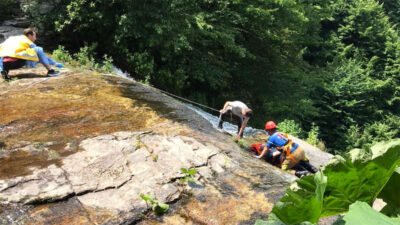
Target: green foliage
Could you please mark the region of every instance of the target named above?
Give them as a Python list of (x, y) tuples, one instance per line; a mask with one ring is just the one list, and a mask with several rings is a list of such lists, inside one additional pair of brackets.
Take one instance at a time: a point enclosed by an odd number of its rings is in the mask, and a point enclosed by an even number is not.
[[(250, 105), (257, 113), (250, 123), (256, 124), (268, 116), (274, 119), (282, 119), (287, 116), (297, 119), (315, 116), (317, 112), (309, 98), (309, 88), (314, 78), (308, 75), (314, 71), (302, 67), (307, 66), (301, 59), (306, 44), (314, 44), (318, 42), (319, 27), (320, 19), (327, 16), (327, 2), (304, 1), (298, 4), (291, 1), (255, 1), (242, 0), (233, 2), (218, 0), (204, 1), (168, 0), (160, 2), (130, 0), (126, 1), (100, 1), (63, 0), (47, 15), (37, 15), (33, 8), (28, 11), (33, 21), (48, 20), (43, 24), (50, 24), (59, 34), (57, 40), (62, 41), (64, 45), (76, 48), (97, 43), (96, 50), (100, 56), (106, 54), (112, 57), (118, 67), (129, 72), (138, 80), (151, 83), (158, 88), (196, 100), (214, 107), (219, 107), (228, 99), (240, 99)], [(39, 0), (32, 0), (38, 6)], [(264, 90), (276, 90), (268, 93)], [(88, 62), (79, 57), (83, 63)]]
[(15, 0), (4, 0), (0, 1), (0, 19), (6, 19), (10, 17), (14, 8), (17, 7), (18, 7), (17, 1)]
[(71, 64), (73, 61), (72, 57), (68, 51), (66, 50), (64, 46), (59, 45), (57, 49), (53, 51), (52, 56), (53, 56), (55, 60), (60, 61)]
[(398, 193), (400, 189), (400, 167), (397, 167), (395, 171), (388, 182), (380, 193), (378, 197), (382, 199), (382, 200), (386, 202), (386, 206), (380, 211), (387, 215), (393, 217), (398, 216), (396, 217), (400, 217), (400, 199)]
[(289, 189), (287, 189), (286, 193), (281, 199), (274, 207), (272, 211), (279, 218), (285, 223), (290, 224), (294, 224), (299, 223), (304, 221), (308, 221), (312, 223), (317, 223), (323, 209), (323, 201), (325, 189), (327, 185), (327, 178), (322, 172), (318, 172), (313, 176), (307, 176), (293, 184)]
[(400, 2), (396, 0), (379, 0), (380, 3), (383, 3), (383, 8), (390, 19), (390, 22), (393, 24), (400, 24)]
[[(258, 220), (257, 219), (255, 225), (287, 225), (278, 218), (274, 213), (270, 213), (268, 216), (268, 221)], [(297, 225), (315, 225), (311, 223), (306, 221), (307, 222), (302, 222)]]
[[(318, 173), (312, 176), (306, 176), (292, 184), (280, 201), (274, 207), (272, 211), (284, 224), (297, 224), (305, 221), (316, 223), (320, 217), (324, 217), (336, 215), (347, 212), (350, 205), (358, 201), (362, 201), (371, 204), (382, 190), (396, 190), (397, 184), (393, 187), (384, 187), (387, 185), (393, 185), (393, 182), (388, 182), (396, 168), (400, 163), (400, 140), (396, 140), (388, 143), (380, 143), (375, 145), (370, 149), (355, 149), (351, 151), (343, 157), (339, 156), (335, 156), (326, 166), (323, 173)], [(391, 198), (394, 194), (388, 195), (384, 196)], [(389, 204), (396, 208), (398, 205)]]
[(151, 204), (153, 212), (155, 212), (157, 214), (162, 214), (167, 212), (169, 208), (169, 204), (159, 203), (158, 200), (149, 195), (141, 194), (140, 193), (140, 197), (146, 202), (146, 204), (149, 202)]
[(54, 150), (49, 150), (48, 155), (51, 160), (58, 159), (60, 159), (60, 156), (58, 152)]
[(89, 68), (94, 67), (98, 67), (95, 62), (92, 53), (92, 49), (87, 46), (83, 46), (85, 47), (80, 48), (79, 52), (75, 53), (74, 56), (78, 65), (78, 66), (83, 67)]
[[(59, 41), (76, 55), (80, 66), (109, 71), (112, 61), (120, 68), (127, 71), (140, 81), (218, 109), (226, 100), (240, 99), (251, 107), (255, 113), (249, 125), (259, 127), (268, 119), (279, 121), (288, 120), (301, 122), (301, 129), (293, 128), (286, 131), (300, 137), (304, 135), (300, 130), (309, 130), (314, 122), (319, 129), (318, 138), (324, 141), (328, 149), (343, 152), (354, 147), (367, 147), (377, 141), (399, 137), (400, 126), (394, 127), (385, 118), (400, 114), (400, 42), (398, 26), (400, 3), (394, 0), (282, 1), (261, 1), (239, 0), (235, 1), (209, 0), (190, 1), (184, 0), (166, 0), (161, 2), (132, 0), (122, 1), (112, 1), (60, 0), (49, 13), (39, 14), (42, 0), (23, 1), (29, 2), (25, 10), (30, 16), (30, 21), (42, 29), (44, 34), (53, 34), (53, 40)], [(104, 64), (93, 60), (104, 56)]]
[(238, 140), (237, 141), (236, 136), (232, 136), (232, 140), (236, 142), (237, 142), (238, 146), (242, 148), (244, 148), (245, 147), (244, 142), (242, 139)]
[(373, 209), (371, 206), (364, 202), (356, 201), (356, 202), (350, 205), (348, 213), (347, 213), (341, 218), (334, 223), (334, 225), (343, 225), (347, 224), (350, 225), (354, 224), (373, 225), (380, 224), (395, 225), (400, 223), (394, 219), (390, 218), (383, 214)]
[(364, 129), (362, 130), (356, 125), (351, 126), (348, 130), (345, 136), (345, 140), (347, 144), (348, 148), (367, 148), (372, 145), (378, 142), (390, 140), (395, 138), (400, 137), (400, 130), (398, 129), (400, 124), (400, 117), (393, 115), (388, 115), (384, 120), (370, 124), (364, 125)]
[(64, 46), (59, 45), (57, 49), (53, 51), (52, 55), (55, 60), (64, 62), (65, 63), (70, 64), (79, 68), (93, 69), (104, 72), (112, 72), (113, 60), (110, 56), (106, 55), (103, 56), (103, 60), (101, 63), (97, 63), (92, 55), (95, 55), (93, 46), (91, 47), (86, 46), (81, 48), (80, 51), (72, 55), (64, 48)]
[(134, 72), (139, 79), (140, 80), (150, 80), (151, 76), (151, 75), (154, 71), (154, 60), (146, 50), (142, 53), (136, 52), (132, 54), (129, 54), (127, 58), (127, 63), (129, 67), (128, 69), (131, 71), (135, 71)]
[(183, 173), (185, 177), (180, 180), (182, 184), (183, 183), (189, 182), (191, 183), (195, 183), (196, 181), (197, 180), (192, 177), (196, 174), (196, 171), (197, 173), (196, 169), (189, 169), (189, 170), (185, 168), (181, 168), (181, 172)]
[[(314, 101), (319, 109), (320, 114), (315, 120), (320, 128), (322, 138), (330, 148), (344, 150), (374, 144), (375, 138), (373, 133), (381, 131), (379, 140), (389, 140), (392, 134), (385, 135), (383, 130), (388, 129), (381, 122), (386, 116), (395, 115), (399, 113), (398, 92), (399, 80), (395, 78), (400, 70), (398, 58), (400, 43), (398, 34), (379, 2), (374, 0), (366, 1), (339, 1), (331, 5), (333, 18), (329, 21), (325, 21), (328, 36), (325, 36), (327, 47), (337, 46), (331, 52), (335, 54), (328, 66), (323, 77), (325, 84), (323, 88), (316, 90)], [(357, 136), (364, 135), (364, 139), (355, 141)], [(374, 137), (366, 137), (369, 131)], [(399, 127), (392, 130), (398, 134)], [(344, 133), (349, 133), (344, 137)]]
[(318, 137), (319, 133), (319, 128), (317, 125), (316, 127), (314, 123), (312, 123), (312, 126), (310, 131), (308, 132), (307, 139), (306, 141), (310, 144), (316, 146), (317, 146), (319, 141)]
[(113, 62), (113, 60), (110, 55), (109, 57), (106, 53), (103, 57), (103, 61), (101, 65), (100, 70), (106, 72), (112, 72)]
[(290, 135), (298, 137), (303, 137), (303, 133), (304, 133), (300, 125), (293, 120), (287, 120), (287, 119), (277, 124), (277, 126), (278, 130), (284, 133), (290, 134)]

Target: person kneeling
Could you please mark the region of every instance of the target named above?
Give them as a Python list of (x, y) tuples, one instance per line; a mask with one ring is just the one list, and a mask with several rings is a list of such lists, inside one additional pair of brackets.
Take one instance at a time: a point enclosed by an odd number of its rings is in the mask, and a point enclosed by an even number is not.
[(261, 154), (256, 158), (263, 158), (272, 148), (276, 148), (282, 156), (280, 156), (281, 160), (280, 164), (282, 170), (286, 171), (292, 169), (296, 170), (295, 175), (300, 177), (318, 172), (317, 168), (310, 164), (306, 156), (303, 148), (299, 144), (295, 143), (290, 139), (289, 140), (288, 135), (280, 132), (277, 132), (276, 125), (273, 121), (268, 121), (265, 126), (265, 129), (269, 136), (266, 144)]
[(10, 79), (9, 72), (10, 70), (22, 68), (25, 65), (33, 68), (39, 63), (43, 64), (43, 65), (47, 70), (47, 76), (52, 77), (60, 75), (60, 72), (55, 70), (51, 69), (51, 66), (54, 65), (59, 68), (63, 68), (63, 64), (59, 63), (45, 55), (42, 47), (37, 46), (33, 43), (36, 41), (36, 32), (32, 28), (28, 28), (24, 30), (24, 34), (19, 36), (12, 36), (8, 38), (2, 43), (0, 45), (0, 71), (4, 79)]

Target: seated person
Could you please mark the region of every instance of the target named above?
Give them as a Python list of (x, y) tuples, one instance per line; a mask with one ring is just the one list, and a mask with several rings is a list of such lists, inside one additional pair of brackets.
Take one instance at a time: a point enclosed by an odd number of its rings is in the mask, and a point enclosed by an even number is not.
[(21, 68), (26, 65), (26, 66), (35, 67), (39, 63), (43, 64), (47, 71), (47, 76), (51, 77), (58, 76), (61, 72), (53, 70), (50, 66), (54, 65), (59, 68), (63, 67), (62, 63), (58, 63), (47, 56), (45, 54), (42, 48), (35, 45), (34, 42), (36, 39), (36, 32), (32, 28), (28, 28), (24, 30), (24, 35), (16, 36), (12, 36), (8, 38), (2, 43), (0, 45), (0, 71), (4, 79), (10, 79), (8, 74), (9, 70)]

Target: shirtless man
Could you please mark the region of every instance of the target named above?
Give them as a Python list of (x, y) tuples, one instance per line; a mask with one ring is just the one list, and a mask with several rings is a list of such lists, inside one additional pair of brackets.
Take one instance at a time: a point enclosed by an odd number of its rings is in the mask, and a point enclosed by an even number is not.
[(224, 106), (220, 111), (219, 122), (218, 128), (222, 130), (223, 121), (225, 117), (231, 116), (235, 117), (238, 127), (238, 131), (237, 135), (236, 140), (240, 140), (241, 137), (243, 137), (243, 132), (248, 122), (248, 121), (252, 115), (252, 110), (247, 107), (247, 105), (240, 101), (227, 101)]

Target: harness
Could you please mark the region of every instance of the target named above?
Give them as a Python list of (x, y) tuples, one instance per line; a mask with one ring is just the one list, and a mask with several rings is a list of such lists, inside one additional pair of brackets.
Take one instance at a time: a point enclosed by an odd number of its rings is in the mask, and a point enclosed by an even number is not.
[(275, 148), (281, 151), (283, 155), (279, 164), (279, 166), (281, 166), (283, 162), (286, 158), (288, 156), (296, 165), (297, 163), (297, 161), (291, 153), (292, 145), (293, 145), (293, 141), (290, 139), (289, 139), (287, 134), (278, 132), (280, 133), (276, 133), (277, 136), (286, 141), (286, 142), (283, 146), (277, 147)]

